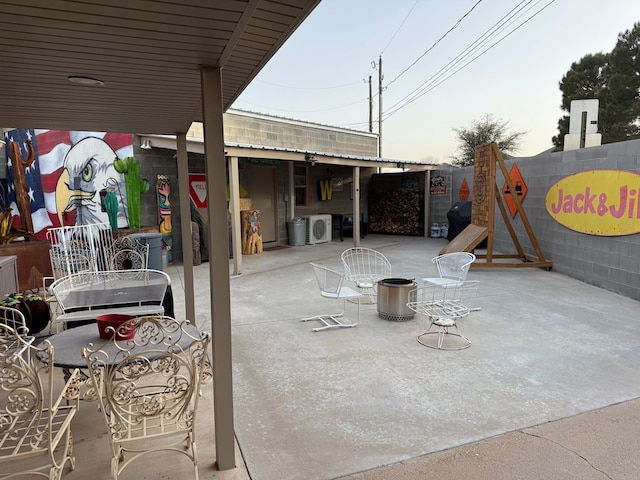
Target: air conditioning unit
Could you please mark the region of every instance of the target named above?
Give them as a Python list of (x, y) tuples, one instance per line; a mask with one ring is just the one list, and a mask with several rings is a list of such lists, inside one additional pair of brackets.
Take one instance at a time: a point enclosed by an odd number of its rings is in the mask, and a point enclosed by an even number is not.
[(322, 214), (320, 215), (309, 215), (304, 217), (306, 221), (306, 244), (314, 244), (328, 242), (330, 241), (332, 236), (331, 215), (329, 214)]

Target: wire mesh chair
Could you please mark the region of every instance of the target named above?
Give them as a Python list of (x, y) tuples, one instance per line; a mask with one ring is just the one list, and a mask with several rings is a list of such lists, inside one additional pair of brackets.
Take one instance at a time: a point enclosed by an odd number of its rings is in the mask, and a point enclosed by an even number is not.
[[(343, 304), (342, 311), (334, 314), (324, 314), (303, 318), (302, 321), (318, 320), (322, 322), (325, 326), (312, 329), (315, 332), (332, 328), (355, 327), (359, 321), (360, 305), (359, 300), (362, 296), (361, 293), (343, 285), (344, 275), (321, 265), (311, 263), (314, 271), (317, 284), (323, 297), (333, 299), (343, 299)], [(358, 304), (356, 321), (352, 323), (344, 323), (341, 319), (345, 313), (346, 299), (352, 299), (356, 300)]]
[[(9, 478), (28, 475), (59, 480), (67, 461), (72, 469), (76, 466), (72, 448), (71, 422), (79, 407), (79, 386), (84, 382), (78, 370), (74, 370), (60, 393), (54, 396), (53, 387), (53, 346), (46, 340), (38, 347), (32, 345), (30, 340), (22, 334), (20, 326), (13, 328), (0, 320), (0, 416), (0, 478)], [(12, 317), (20, 313), (11, 308), (1, 307), (3, 318)], [(31, 460), (28, 464), (24, 462), (15, 462), (28, 457), (36, 457), (42, 461)]]
[(391, 265), (388, 259), (380, 252), (369, 248), (361, 247), (353, 247), (342, 252), (341, 257), (345, 272), (345, 278), (349, 281), (354, 282), (358, 290), (366, 296), (367, 301), (361, 303), (376, 303), (377, 299), (377, 282), (391, 275)]
[[(430, 324), (428, 330), (417, 337), (418, 342), (427, 347), (445, 350), (458, 350), (468, 348), (472, 342), (460, 332), (457, 321), (461, 318), (468, 316), (471, 310), (468, 305), (475, 295), (479, 285), (479, 281), (464, 281), (454, 285), (445, 286), (432, 284), (409, 291), (409, 299), (407, 305), (411, 310), (428, 318)], [(436, 336), (435, 344), (430, 341), (432, 335)]]
[(464, 252), (454, 252), (436, 256), (431, 261), (436, 264), (439, 273), (439, 277), (428, 278), (424, 278), (423, 281), (441, 286), (456, 285), (460, 282), (465, 281), (471, 265), (476, 259), (474, 253)]
[(178, 452), (188, 457), (194, 464), (195, 478), (198, 479), (196, 440), (195, 435), (196, 416), (200, 386), (210, 374), (210, 365), (207, 355), (207, 348), (210, 338), (206, 332), (199, 332), (187, 320), (179, 321), (167, 316), (146, 316), (130, 321), (118, 328), (118, 334), (123, 329), (136, 329), (132, 340), (119, 340), (114, 327), (106, 327), (114, 332), (111, 340), (100, 346), (87, 345), (83, 350), (95, 391), (93, 392), (105, 419), (112, 451), (111, 473), (114, 480), (134, 461), (149, 452), (160, 451)]

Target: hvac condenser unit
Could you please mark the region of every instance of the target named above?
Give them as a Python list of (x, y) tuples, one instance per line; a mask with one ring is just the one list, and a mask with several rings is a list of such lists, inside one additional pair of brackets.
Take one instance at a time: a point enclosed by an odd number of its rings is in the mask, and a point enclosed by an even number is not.
[(322, 214), (320, 215), (309, 215), (305, 217), (306, 221), (306, 244), (314, 244), (328, 242), (331, 240), (332, 233), (331, 218), (331, 214)]

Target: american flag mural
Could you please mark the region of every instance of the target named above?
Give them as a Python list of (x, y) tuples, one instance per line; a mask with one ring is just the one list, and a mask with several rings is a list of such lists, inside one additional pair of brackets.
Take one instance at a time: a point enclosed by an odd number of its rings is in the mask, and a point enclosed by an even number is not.
[(106, 212), (102, 212), (99, 193), (106, 188), (115, 190), (121, 204), (118, 227), (127, 227), (125, 212), (126, 199), (123, 178), (113, 168), (114, 159), (133, 156), (133, 138), (132, 134), (76, 131), (16, 129), (4, 133), (7, 164), (7, 202), (14, 216), (14, 226), (21, 228), (20, 214), (17, 208), (12, 161), (9, 154), (9, 142), (18, 142), (22, 158), (27, 158), (27, 140), (31, 140), (35, 155), (35, 162), (23, 171), (31, 209), (33, 228), (36, 238), (44, 239), (48, 228), (74, 224), (107, 223), (108, 219)]

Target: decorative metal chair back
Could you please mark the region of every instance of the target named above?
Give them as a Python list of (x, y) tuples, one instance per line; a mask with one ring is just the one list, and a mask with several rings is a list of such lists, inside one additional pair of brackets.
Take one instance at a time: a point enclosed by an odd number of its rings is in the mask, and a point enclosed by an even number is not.
[(117, 255), (120, 250), (134, 250), (141, 254), (143, 258), (143, 266), (138, 268), (147, 268), (149, 253), (149, 244), (142, 241), (140, 237), (129, 235), (124, 235), (126, 236), (119, 237), (114, 240), (114, 248), (112, 254), (113, 256)]
[(75, 272), (73, 262), (64, 261), (70, 259), (76, 259), (78, 255), (83, 256), (89, 261), (90, 269), (95, 271), (108, 269), (110, 262), (109, 256), (113, 249), (113, 233), (108, 223), (66, 226), (49, 229), (46, 235), (52, 245), (51, 249), (52, 255), (52, 269), (66, 271), (67, 275)]
[(142, 269), (146, 268), (146, 264), (145, 257), (138, 251), (134, 249), (122, 249), (116, 251), (111, 260), (111, 270), (119, 270)]
[(446, 279), (450, 279), (460, 281), (465, 281), (466, 278), (471, 265), (475, 261), (476, 257), (473, 253), (465, 252), (454, 252), (440, 255), (432, 259), (438, 269), (440, 277)]
[[(3, 478), (21, 475), (38, 475), (58, 480), (67, 461), (73, 469), (72, 442), (70, 427), (71, 421), (78, 407), (78, 370), (74, 371), (61, 393), (56, 399), (53, 392), (53, 348), (46, 339), (41, 346), (33, 346), (30, 339), (23, 334), (23, 329), (20, 325), (20, 311), (0, 306), (0, 315), (4, 318), (0, 323), (0, 414), (0, 470)], [(18, 463), (25, 470), (11, 471), (12, 467), (18, 459), (32, 456), (42, 457), (42, 461), (32, 461), (28, 464)], [(16, 329), (7, 324), (13, 317), (16, 322)]]
[[(118, 340), (115, 331), (111, 340), (100, 346), (88, 345), (83, 350), (99, 403), (105, 419), (112, 448), (112, 475), (114, 479), (138, 456), (148, 452), (168, 450), (183, 453), (193, 461), (197, 479), (197, 458), (195, 444), (195, 429), (199, 387), (208, 370), (207, 349), (209, 338), (208, 333), (200, 333), (186, 320), (181, 322), (166, 316), (150, 316), (134, 319), (118, 329), (123, 333), (128, 329), (136, 329), (133, 340)], [(186, 449), (177, 448), (176, 435), (182, 436), (186, 442)], [(164, 443), (154, 441), (164, 438), (171, 440)], [(153, 443), (144, 444), (147, 439), (154, 439)]]

